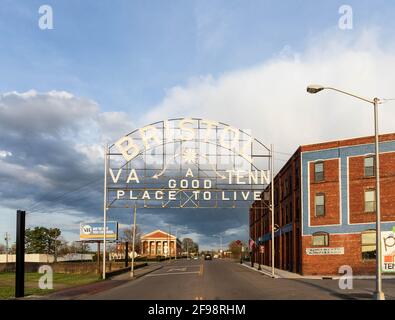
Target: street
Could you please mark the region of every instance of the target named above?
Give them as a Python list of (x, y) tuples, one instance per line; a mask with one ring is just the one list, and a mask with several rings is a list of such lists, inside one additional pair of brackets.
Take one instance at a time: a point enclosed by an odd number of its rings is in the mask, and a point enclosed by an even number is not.
[[(349, 299), (370, 299), (375, 285), (374, 280), (354, 280), (354, 290), (343, 290), (338, 287), (339, 280), (281, 279), (273, 279), (230, 260), (188, 260), (184, 259), (175, 261), (163, 263), (163, 267), (138, 279), (130, 281), (114, 288), (84, 297), (87, 299), (107, 299), (122, 300), (126, 299), (149, 300), (234, 300), (238, 299), (261, 300), (272, 300), (281, 299), (290, 300), (301, 299), (316, 300)], [(384, 280), (384, 290), (387, 299), (393, 299), (395, 295), (395, 280)]]

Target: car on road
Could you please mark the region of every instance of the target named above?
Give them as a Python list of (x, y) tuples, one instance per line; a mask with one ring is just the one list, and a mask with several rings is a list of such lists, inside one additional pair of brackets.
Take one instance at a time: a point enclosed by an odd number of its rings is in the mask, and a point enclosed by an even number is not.
[(207, 260), (212, 260), (212, 258), (211, 254), (207, 253), (206, 255), (205, 253), (204, 259)]

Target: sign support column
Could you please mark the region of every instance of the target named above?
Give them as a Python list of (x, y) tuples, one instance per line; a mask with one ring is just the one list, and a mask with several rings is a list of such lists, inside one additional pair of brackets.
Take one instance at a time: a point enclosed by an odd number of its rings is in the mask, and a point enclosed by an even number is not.
[(24, 274), (25, 252), (25, 217), (26, 213), (25, 211), (17, 210), (17, 224), (16, 247), (16, 264), (15, 287), (15, 298), (24, 297)]
[(107, 181), (108, 161), (107, 157), (108, 153), (108, 145), (106, 145), (105, 149), (104, 162), (105, 166), (104, 179), (104, 196), (103, 213), (104, 217), (103, 218), (103, 251), (103, 276), (102, 274), (103, 279), (106, 279), (106, 239), (107, 219)]
[(135, 245), (136, 227), (136, 216), (137, 206), (135, 202), (134, 209), (133, 227), (133, 232), (132, 249), (132, 253), (131, 270), (130, 277), (133, 278), (134, 276), (134, 261), (135, 249)]

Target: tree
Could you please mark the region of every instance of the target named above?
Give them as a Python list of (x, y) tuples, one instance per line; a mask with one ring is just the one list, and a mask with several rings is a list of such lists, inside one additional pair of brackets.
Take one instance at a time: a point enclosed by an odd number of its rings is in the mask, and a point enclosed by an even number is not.
[(58, 248), (58, 255), (63, 256), (68, 254), (72, 252), (71, 249), (71, 248), (68, 244), (64, 239), (60, 239), (61, 243)]
[(242, 246), (246, 246), (245, 245), (243, 242), (239, 242), (239, 240), (236, 240), (229, 243), (229, 250), (234, 258), (239, 258), (241, 254)]
[(53, 254), (56, 262), (57, 256), (57, 250), (59, 246), (63, 243), (59, 240), (61, 233), (60, 229), (56, 228), (35, 227), (34, 229), (27, 229), (25, 233), (25, 239), (26, 253), (40, 253)]
[(70, 252), (68, 253), (81, 254), (85, 254), (89, 252), (90, 250), (89, 244), (85, 242), (81, 241), (74, 241), (76, 242), (72, 242), (72, 243), (70, 246)]
[(5, 253), (6, 250), (5, 245), (1, 244), (0, 245), (0, 253)]
[(193, 253), (197, 253), (199, 252), (199, 248), (198, 244), (194, 242), (191, 238), (184, 238), (182, 241), (182, 251), (185, 252)]
[[(122, 233), (121, 240), (125, 242), (129, 242), (129, 246), (128, 248), (130, 252), (132, 251), (133, 231), (133, 225), (131, 225), (131, 226), (122, 230)], [(136, 223), (136, 229), (135, 248), (135, 252), (141, 252), (141, 238), (142, 234), (140, 229), (138, 225)]]
[(52, 229), (47, 229), (48, 247), (48, 251), (47, 249), (48, 254), (53, 253), (54, 257), (54, 261), (57, 262), (57, 258), (58, 254), (57, 250), (58, 248), (61, 244), (61, 240), (59, 240), (61, 233), (60, 229), (56, 228), (50, 228)]

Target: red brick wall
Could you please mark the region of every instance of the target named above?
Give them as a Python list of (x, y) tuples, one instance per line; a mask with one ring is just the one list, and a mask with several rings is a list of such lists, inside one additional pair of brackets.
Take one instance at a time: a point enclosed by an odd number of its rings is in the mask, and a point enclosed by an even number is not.
[[(324, 165), (324, 181), (320, 182), (315, 182), (314, 163), (310, 163), (309, 169), (310, 171), (310, 225), (314, 226), (335, 224), (339, 224), (340, 218), (340, 205), (339, 182), (339, 160), (336, 159), (323, 161)], [(325, 216), (315, 217), (315, 195), (318, 193), (325, 193)]]
[(375, 260), (362, 260), (361, 241), (361, 234), (333, 235), (333, 234), (329, 236), (329, 247), (335, 248), (336, 247), (344, 247), (344, 255), (329, 255), (315, 256), (306, 254), (306, 248), (319, 248), (312, 245), (312, 236), (303, 236), (302, 245), (302, 274), (307, 275), (339, 275), (338, 270), (343, 265), (348, 265), (352, 267), (354, 275), (374, 274), (375, 270)]
[[(350, 218), (350, 223), (358, 223), (375, 222), (375, 212), (371, 213), (365, 213), (364, 193), (366, 189), (371, 189), (375, 190), (375, 177), (364, 177), (364, 156), (349, 158), (349, 196)], [(380, 155), (380, 173), (381, 211), (382, 221), (394, 221), (395, 219), (395, 153), (385, 153)]]

